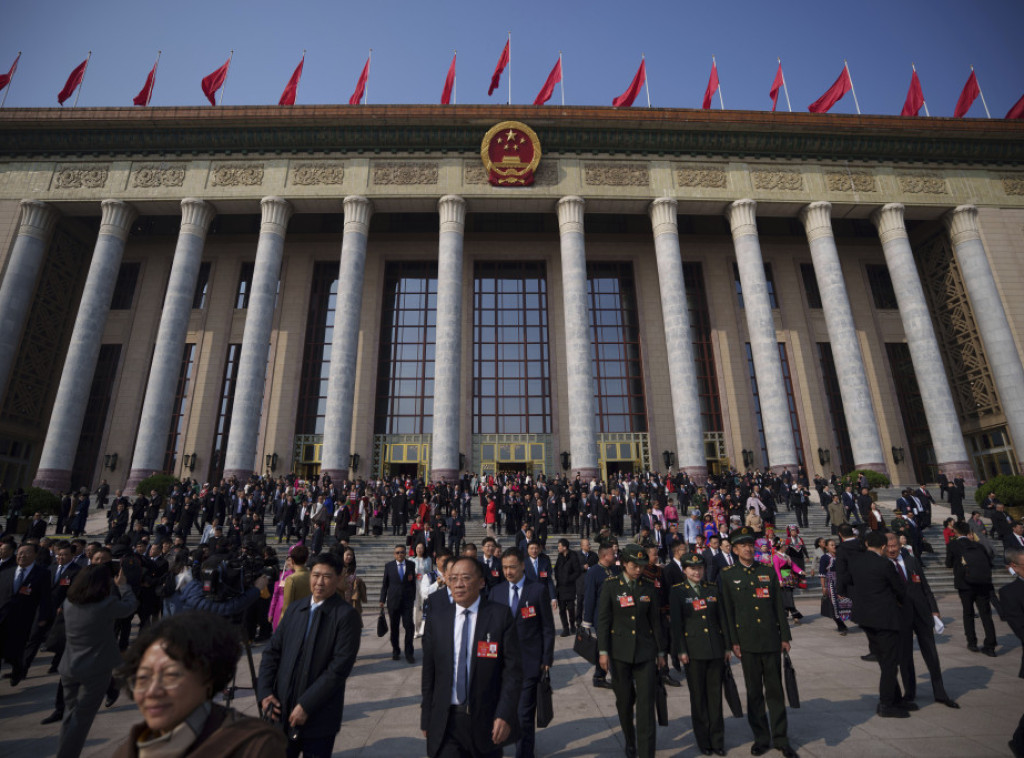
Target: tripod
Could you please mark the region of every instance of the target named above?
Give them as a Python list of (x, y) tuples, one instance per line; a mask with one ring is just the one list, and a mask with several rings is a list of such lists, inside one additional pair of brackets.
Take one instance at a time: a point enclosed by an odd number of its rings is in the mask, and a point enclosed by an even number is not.
[[(230, 707), (236, 691), (240, 689), (252, 689), (255, 697), (257, 677), (250, 643), (246, 634), (244, 628), (240, 627), (241, 640), (244, 647), (251, 678), (251, 686), (247, 687), (238, 686), (236, 683), (237, 675), (237, 666), (235, 673), (229, 686), (224, 689), (225, 706)], [(257, 697), (256, 704), (259, 715), (261, 719), (263, 715), (262, 705)]]

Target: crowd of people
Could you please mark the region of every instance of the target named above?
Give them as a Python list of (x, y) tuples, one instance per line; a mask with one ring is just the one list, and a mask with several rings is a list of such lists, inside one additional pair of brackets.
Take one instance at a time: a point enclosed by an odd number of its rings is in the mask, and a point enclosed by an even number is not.
[[(61, 722), (59, 756), (79, 755), (100, 704), (113, 705), (126, 683), (144, 718), (117, 755), (330, 755), (341, 724), (345, 684), (358, 654), (367, 586), (357, 566), (354, 538), (393, 536), (395, 557), (384, 566), (378, 606), (396, 660), (422, 664), (422, 725), (430, 755), (500, 755), (502, 746), (515, 743), (519, 758), (533, 756), (538, 691), (550, 678), (555, 637), (578, 635), (595, 647), (593, 686), (613, 690), (627, 755), (654, 756), (657, 688), (683, 685), (671, 671), (685, 671), (695, 741), (704, 754), (724, 754), (723, 690), (735, 655), (744, 676), (754, 756), (774, 748), (791, 757), (781, 668), (801, 616), (793, 594), (816, 575), (822, 589), (821, 611), (845, 637), (850, 620), (868, 632), (868, 659), (880, 662), (879, 716), (903, 718), (915, 709), (914, 638), (928, 667), (935, 701), (959, 708), (944, 688), (934, 637), (942, 624), (920, 560), (934, 502), (924, 485), (902, 492), (891, 518), (877, 507), (864, 481), (844, 486), (837, 478), (808, 480), (803, 470), (790, 474), (728, 472), (699, 485), (682, 474), (617, 475), (605, 483), (565, 477), (465, 476), (450, 484), (400, 478), (341, 483), (262, 477), (210, 486), (183, 479), (167, 493), (130, 498), (103, 485), (93, 496), (107, 514), (107, 532), (97, 541), (83, 537), (91, 498), (87, 489), (63, 496), (58, 525), (71, 539), (48, 539), (41, 514), (0, 537), (0, 650), (17, 687), (41, 648), (54, 653), (50, 670), (61, 674), (48, 723)], [(993, 501), (984, 510), (992, 525), (962, 517), (962, 482), (941, 487), (961, 508), (944, 526), (947, 556), (962, 603), (969, 649), (995, 656), (991, 539), (1002, 540), (1008, 568), (1024, 578), (1024, 528)], [(250, 720), (211, 701), (218, 692), (231, 693), (240, 652), (266, 640), (254, 686), (265, 722)], [(813, 487), (834, 536), (809, 548), (800, 533), (807, 525)], [(1001, 613), (1023, 639), (1023, 578), (1001, 590)], [(487, 531), (479, 547), (465, 538), (475, 508)], [(1019, 727), (1010, 746), (1019, 752), (1024, 735)], [(981, 647), (975, 634), (975, 616), (984, 629)]]

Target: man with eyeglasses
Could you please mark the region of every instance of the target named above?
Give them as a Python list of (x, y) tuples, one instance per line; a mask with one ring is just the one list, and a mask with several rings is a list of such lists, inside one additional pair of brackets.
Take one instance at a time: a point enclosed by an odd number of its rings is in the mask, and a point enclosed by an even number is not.
[(405, 656), (408, 663), (415, 663), (413, 642), (414, 633), (413, 610), (417, 591), (415, 564), (406, 558), (405, 546), (396, 544), (394, 551), (395, 560), (386, 564), (380, 597), (380, 609), (387, 608), (390, 628), (393, 653), (393, 660), (400, 660), (401, 652), (399, 645), (399, 621), (403, 626), (405, 631), (404, 648)]

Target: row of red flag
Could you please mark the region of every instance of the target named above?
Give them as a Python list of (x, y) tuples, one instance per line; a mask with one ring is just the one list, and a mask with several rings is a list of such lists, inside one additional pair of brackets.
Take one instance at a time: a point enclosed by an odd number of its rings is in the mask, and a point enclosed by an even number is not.
[[(807, 108), (812, 113), (826, 113), (849, 92), (853, 94), (858, 115), (860, 111), (848, 65), (844, 62), (842, 72), (832, 86)], [(916, 67), (912, 67), (910, 87), (900, 116), (917, 116), (923, 107), (928, 116), (927, 106)], [(217, 91), (223, 93), (234, 51), (223, 65), (201, 80), (202, 92), (215, 107)], [(647, 82), (646, 63), (644, 57), (628, 88), (611, 102), (616, 107), (631, 107)], [(979, 95), (984, 99), (973, 67), (952, 114), (958, 118), (965, 116)], [(58, 97), (59, 105), (63, 104), (81, 87), (92, 53), (72, 71)], [(545, 105), (553, 95), (555, 86), (562, 83), (562, 58), (561, 54), (534, 101), (533, 105)], [(279, 105), (294, 105), (304, 66), (305, 50), (303, 56), (290, 78), (279, 100)], [(711, 109), (713, 96), (718, 93), (722, 110), (724, 105), (715, 58), (702, 103), (702, 109)], [(137, 107), (149, 105), (155, 83), (160, 53), (146, 79), (143, 88), (132, 100)], [(500, 55), (491, 79), (488, 96), (500, 86), (500, 80), (511, 59), (509, 38)], [(350, 105), (360, 105), (366, 93), (372, 54), (372, 49), (359, 77), (356, 88), (348, 101)], [(448, 105), (453, 101), (456, 77), (456, 55), (452, 57), (442, 92), (441, 104)], [(771, 111), (776, 110), (780, 90), (787, 90), (780, 59), (769, 93), (772, 104)], [(21, 56), (19, 52), (7, 75), (0, 75), (0, 90), (4, 90), (14, 77)], [(1024, 119), (1024, 96), (1006, 114), (1005, 119)]]

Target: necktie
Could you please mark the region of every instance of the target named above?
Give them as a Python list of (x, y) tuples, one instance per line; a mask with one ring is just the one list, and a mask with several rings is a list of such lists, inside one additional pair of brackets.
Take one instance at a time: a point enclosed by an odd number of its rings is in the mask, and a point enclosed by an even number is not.
[(510, 607), (514, 615), (518, 607), (519, 597), (519, 589), (517, 584), (512, 585), (513, 594)]
[(462, 612), (463, 618), (463, 624), (460, 643), (459, 662), (458, 669), (456, 673), (456, 695), (459, 705), (465, 704), (468, 696), (469, 645), (470, 639), (470, 617), (471, 611), (467, 608)]
[(64, 568), (64, 566), (59, 566), (57, 569), (55, 578), (54, 585), (55, 586), (59, 585)]
[(319, 606), (311, 609), (307, 623), (307, 627), (304, 638), (308, 638), (310, 631), (312, 627), (315, 615), (319, 611)]
[(404, 581), (404, 564), (400, 562), (398, 564), (398, 572), (400, 581)]
[(24, 576), (24, 570), (22, 567), (18, 567), (15, 576), (13, 585), (13, 589), (16, 594), (18, 592), (22, 584)]
[(893, 561), (903, 581), (906, 582), (907, 578), (906, 574), (901, 564), (897, 561)]

